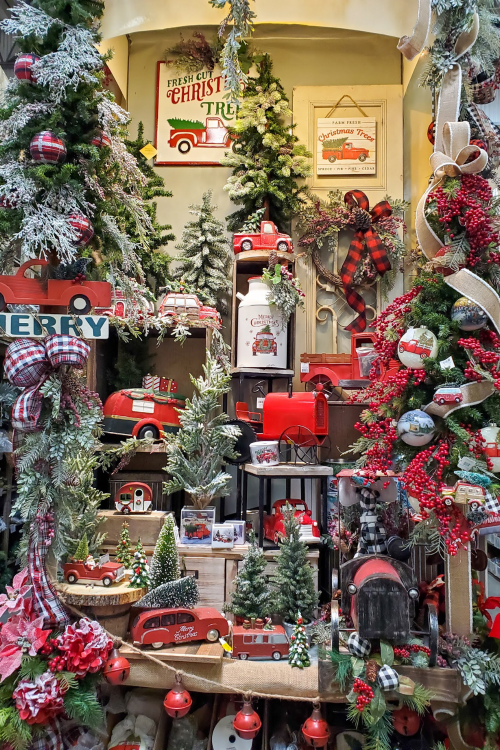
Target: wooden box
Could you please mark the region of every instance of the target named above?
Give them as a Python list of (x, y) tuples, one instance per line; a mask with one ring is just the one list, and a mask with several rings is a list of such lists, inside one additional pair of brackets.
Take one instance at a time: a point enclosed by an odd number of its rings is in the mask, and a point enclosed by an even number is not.
[(115, 554), (123, 523), (127, 521), (129, 528), (129, 533), (133, 548), (140, 537), (146, 553), (149, 557), (152, 554), (161, 529), (164, 523), (168, 513), (164, 511), (155, 511), (145, 514), (123, 514), (113, 510), (104, 510), (99, 513), (99, 518), (106, 518), (101, 528), (106, 533), (106, 537), (100, 549), (101, 554), (109, 552), (111, 556)]

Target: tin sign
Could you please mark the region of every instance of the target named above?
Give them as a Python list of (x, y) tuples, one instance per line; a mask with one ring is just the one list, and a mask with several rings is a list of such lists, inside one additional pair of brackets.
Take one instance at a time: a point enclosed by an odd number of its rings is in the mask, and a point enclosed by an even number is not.
[(62, 334), (89, 339), (109, 339), (109, 319), (105, 316), (82, 315), (42, 314), (35, 316), (25, 313), (0, 313), (0, 335), (7, 335), (11, 337), (43, 338), (48, 335), (57, 334)]

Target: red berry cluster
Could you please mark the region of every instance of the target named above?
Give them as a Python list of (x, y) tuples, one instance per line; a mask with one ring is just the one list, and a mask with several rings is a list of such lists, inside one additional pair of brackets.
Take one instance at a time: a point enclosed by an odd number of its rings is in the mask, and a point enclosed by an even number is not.
[(49, 668), (51, 672), (62, 671), (64, 670), (66, 663), (65, 656), (57, 655), (48, 661)]
[(357, 694), (356, 707), (358, 711), (363, 712), (366, 706), (372, 701), (374, 697), (374, 693), (371, 687), (365, 682), (359, 678), (356, 678), (354, 681), (352, 691)]
[(410, 652), (409, 647), (405, 646), (401, 646), (403, 647), (393, 647), (394, 655), (397, 658), (408, 660), (410, 657)]
[(420, 652), (424, 653), (429, 657), (431, 652), (429, 648), (421, 644), (412, 644), (407, 647), (409, 648), (411, 652), (416, 653)]
[(75, 276), (75, 278), (70, 282), (74, 285), (79, 284), (84, 284), (82, 283), (86, 280), (86, 276), (84, 273), (80, 273)]
[(467, 260), (469, 267), (474, 267), (483, 259), (480, 255), (491, 245), (497, 246), (499, 242), (499, 235), (494, 229), (491, 214), (492, 191), (487, 180), (480, 175), (461, 175), (459, 190), (453, 191), (445, 191), (445, 185), (440, 185), (431, 192), (427, 199), (427, 209), (435, 209), (438, 221), (443, 227), (445, 235), (452, 239), (464, 230), (466, 238), (470, 246), (470, 252)]
[(40, 650), (39, 653), (46, 656), (50, 655), (53, 651), (54, 647), (50, 640), (47, 640), (43, 645)]
[[(499, 366), (500, 358), (500, 354), (490, 349), (484, 349), (480, 341), (475, 338), (470, 337), (458, 339), (457, 344), (468, 351), (469, 355), (469, 362), (464, 370), (464, 374), (467, 379), (478, 382), (483, 379), (482, 374), (476, 370), (478, 365), (484, 370), (488, 371), (492, 377), (496, 388), (500, 391), (500, 371)], [(499, 348), (497, 344), (498, 337), (495, 335), (494, 339), (488, 337), (495, 347)]]

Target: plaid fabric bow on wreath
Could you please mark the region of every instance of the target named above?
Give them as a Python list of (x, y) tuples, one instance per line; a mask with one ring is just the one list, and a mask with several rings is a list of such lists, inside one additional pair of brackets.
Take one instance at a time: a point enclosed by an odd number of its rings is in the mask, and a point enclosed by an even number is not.
[(350, 307), (358, 313), (358, 317), (347, 326), (346, 330), (357, 333), (366, 330), (366, 307), (364, 299), (354, 288), (354, 280), (356, 272), (365, 253), (365, 247), (378, 274), (382, 276), (392, 268), (385, 246), (378, 235), (374, 226), (380, 219), (389, 217), (392, 213), (392, 208), (388, 201), (380, 201), (370, 212), (369, 201), (365, 193), (359, 190), (354, 190), (346, 193), (344, 199), (345, 203), (352, 208), (352, 223), (355, 230), (355, 234), (350, 244), (349, 250), (341, 270), (341, 279), (343, 284), (346, 300)]

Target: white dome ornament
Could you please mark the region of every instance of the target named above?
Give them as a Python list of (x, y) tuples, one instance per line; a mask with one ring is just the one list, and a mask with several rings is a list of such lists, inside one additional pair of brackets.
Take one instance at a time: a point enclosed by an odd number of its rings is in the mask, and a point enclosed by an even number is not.
[(425, 358), (436, 358), (438, 351), (438, 344), (436, 336), (430, 330), (425, 327), (411, 328), (407, 330), (400, 339), (398, 346), (398, 356), (403, 365), (409, 368), (416, 369), (423, 369), (425, 365)]
[(481, 435), (486, 444), (483, 447), (484, 452), (490, 460), (492, 465), (491, 471), (495, 473), (500, 473), (500, 444), (499, 446), (500, 431), (499, 427), (494, 422), (490, 422), (486, 427), (480, 430)]
[(428, 444), (433, 438), (435, 431), (435, 425), (431, 416), (418, 409), (407, 412), (401, 416), (397, 424), (397, 431), (400, 438), (407, 444), (414, 447), (419, 447)]

